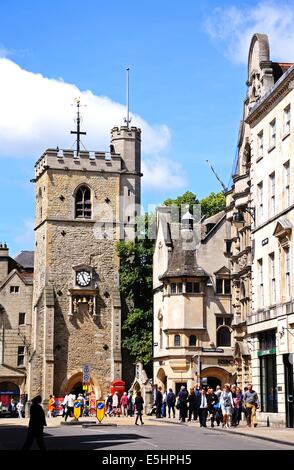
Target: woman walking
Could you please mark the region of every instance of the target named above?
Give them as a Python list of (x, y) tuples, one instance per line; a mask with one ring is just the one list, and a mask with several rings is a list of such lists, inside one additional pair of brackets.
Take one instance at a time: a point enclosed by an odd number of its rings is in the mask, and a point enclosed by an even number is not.
[(141, 424), (142, 425), (144, 424), (142, 419), (143, 409), (144, 400), (143, 399), (140, 391), (138, 391), (135, 399), (135, 403), (136, 415), (135, 425), (138, 425), (138, 418), (140, 418)]
[(232, 413), (232, 410), (234, 406), (232, 395), (229, 384), (225, 384), (224, 389), (220, 396), (220, 402), (222, 411), (223, 419), (223, 423), (222, 427), (230, 428), (230, 417)]

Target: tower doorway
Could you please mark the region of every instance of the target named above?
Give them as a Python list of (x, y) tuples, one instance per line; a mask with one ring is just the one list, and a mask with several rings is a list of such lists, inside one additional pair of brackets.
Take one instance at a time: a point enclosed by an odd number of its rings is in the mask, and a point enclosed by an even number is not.
[(78, 382), (73, 386), (72, 390), (73, 392), (76, 396), (76, 397), (81, 393), (83, 394), (84, 393), (83, 388), (82, 382)]

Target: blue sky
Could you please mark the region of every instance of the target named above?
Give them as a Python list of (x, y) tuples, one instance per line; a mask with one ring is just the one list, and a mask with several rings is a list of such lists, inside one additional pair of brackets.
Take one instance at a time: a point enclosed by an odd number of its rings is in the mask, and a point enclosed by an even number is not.
[(251, 35), (255, 32), (269, 33), (272, 49), (272, 58), (287, 61), (294, 60), (293, 1), (282, 2), (198, 1), (144, 0), (138, 1), (74, 0), (3, 0), (0, 5), (0, 194), (1, 200), (0, 241), (7, 241), (13, 255), (22, 249), (33, 249), (34, 187), (29, 181), (33, 176), (33, 166), (35, 161), (48, 146), (69, 147), (74, 143), (69, 133), (73, 126), (74, 109), (70, 105), (79, 94), (87, 105), (83, 110), (85, 130), (89, 133), (83, 142), (88, 149), (108, 150), (110, 129), (114, 125), (123, 124), (125, 96), (125, 68), (130, 66), (132, 125), (142, 126), (144, 179), (142, 199), (144, 207), (190, 190), (200, 197), (222, 189), (204, 160), (209, 159), (225, 183), (229, 182), (235, 154), (238, 131), (245, 91), (247, 51)]

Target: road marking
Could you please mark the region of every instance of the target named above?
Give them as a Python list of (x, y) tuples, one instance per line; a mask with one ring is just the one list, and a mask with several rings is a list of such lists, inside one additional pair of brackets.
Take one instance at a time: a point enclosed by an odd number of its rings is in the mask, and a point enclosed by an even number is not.
[(140, 440), (140, 442), (144, 443), (149, 444), (149, 445), (154, 447), (156, 448), (160, 447), (158, 445), (154, 444), (151, 442), (144, 440)]

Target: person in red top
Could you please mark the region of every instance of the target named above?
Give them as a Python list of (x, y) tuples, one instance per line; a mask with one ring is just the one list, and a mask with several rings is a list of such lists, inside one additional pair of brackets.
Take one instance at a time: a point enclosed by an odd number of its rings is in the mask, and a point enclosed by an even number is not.
[(120, 401), (122, 412), (122, 416), (128, 416), (128, 399), (127, 392), (124, 392), (124, 393), (121, 398), (121, 403)]

